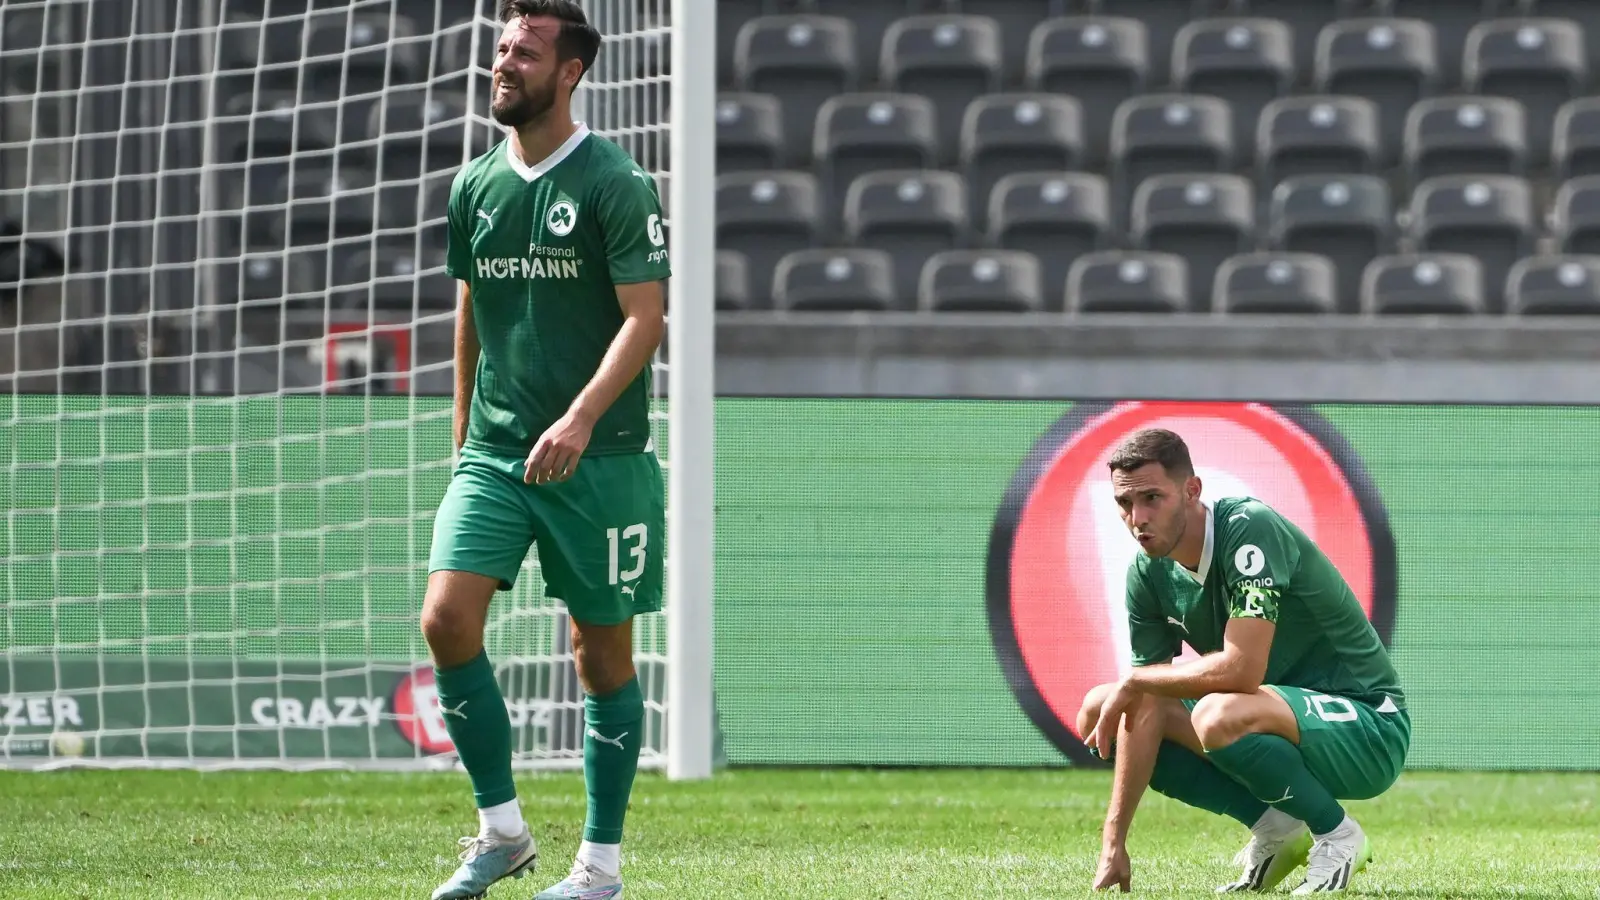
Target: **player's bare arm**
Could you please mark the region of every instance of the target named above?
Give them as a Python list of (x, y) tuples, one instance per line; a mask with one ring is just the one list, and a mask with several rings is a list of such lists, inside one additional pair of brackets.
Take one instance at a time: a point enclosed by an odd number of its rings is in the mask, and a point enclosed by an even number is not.
[(1253, 618), (1235, 618), (1230, 620), (1223, 634), (1223, 649), (1189, 662), (1135, 668), (1126, 681), (1131, 690), (1149, 694), (1192, 699), (1220, 693), (1253, 693), (1259, 689), (1266, 674), (1269, 656), (1276, 625), (1268, 620)]
[[(1102, 850), (1093, 884), (1095, 891), (1118, 887), (1124, 892), (1131, 890), (1131, 861), (1127, 849), (1127, 839), (1138, 804), (1150, 781), (1163, 732), (1158, 703), (1136, 700), (1124, 719), (1117, 737), (1112, 789), (1102, 833)], [(1092, 733), (1100, 728), (1101, 720), (1089, 729)]]
[(565, 415), (548, 429), (536, 443), (527, 461), (525, 481), (538, 484), (566, 480), (575, 471), (597, 421), (653, 358), (664, 333), (664, 294), (660, 281), (617, 285), (616, 294), (625, 320), (609, 347), (595, 375), (577, 396)]
[(455, 374), (453, 432), (456, 452), (460, 452), (467, 438), (470, 412), (474, 390), (476, 370), (478, 364), (481, 348), (473, 316), (471, 292), (469, 285), (463, 282), (461, 286), (455, 327), (454, 350)]

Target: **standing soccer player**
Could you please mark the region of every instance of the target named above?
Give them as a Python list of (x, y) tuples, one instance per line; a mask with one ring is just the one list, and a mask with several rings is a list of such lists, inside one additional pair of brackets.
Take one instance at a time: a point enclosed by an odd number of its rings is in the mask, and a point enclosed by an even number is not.
[(641, 746), (645, 707), (632, 660), (632, 617), (662, 608), (664, 485), (649, 431), (650, 362), (664, 332), (663, 282), (670, 274), (655, 183), (623, 151), (571, 120), (570, 96), (598, 54), (601, 36), (573, 0), (502, 0), (490, 111), (509, 131), (505, 140), (463, 169), (450, 194), (448, 273), (463, 282), (456, 327), (455, 440), (460, 457), (436, 517), (421, 628), (433, 656), (439, 702), (449, 732), (470, 779), (480, 818), (479, 835), (463, 839), (462, 865), (432, 896), (437, 899), (478, 897), (499, 879), (521, 875), (535, 864), (538, 853), (515, 796), (510, 719), (483, 642), (487, 613), (496, 590), (509, 590), (530, 547), (536, 547), (548, 594), (569, 609), (576, 669), (586, 696), (584, 757), (588, 804), (584, 838), (569, 876), (537, 897), (606, 900), (621, 895), (620, 840)]
[[(1077, 725), (1096, 755), (1116, 761), (1095, 888), (1129, 887), (1131, 868), (1125, 844), (1136, 806), (1146, 786), (1186, 804), (1237, 819), (1253, 836), (1238, 858), (1244, 874), (1218, 892), (1271, 890), (1304, 862), (1309, 867), (1295, 894), (1342, 891), (1371, 858), (1367, 836), (1338, 800), (1371, 798), (1388, 789), (1400, 774), (1409, 747), (1411, 725), (1395, 669), (1359, 602), (1332, 563), (1300, 529), (1258, 499), (1226, 498), (1205, 504), (1186, 444), (1173, 432), (1151, 428), (1130, 436), (1109, 459), (1113, 491), (1125, 523), (1142, 547), (1126, 575), (1133, 671), (1124, 679), (1088, 692)], [(1204, 656), (1198, 660), (1174, 665), (1182, 641)]]

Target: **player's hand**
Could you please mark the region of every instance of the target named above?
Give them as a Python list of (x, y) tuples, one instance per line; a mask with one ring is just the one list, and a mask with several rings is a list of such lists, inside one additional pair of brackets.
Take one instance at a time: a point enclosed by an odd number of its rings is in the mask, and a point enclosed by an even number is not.
[(1131, 891), (1131, 861), (1124, 847), (1119, 845), (1109, 845), (1103, 848), (1093, 885), (1094, 890), (1099, 891), (1119, 887), (1123, 893)]
[(1101, 759), (1111, 759), (1112, 746), (1119, 733), (1124, 716), (1134, 710), (1142, 697), (1142, 693), (1131, 686), (1125, 680), (1118, 683), (1117, 687), (1101, 705), (1098, 722), (1085, 740), (1086, 744), (1094, 748)]
[(570, 411), (542, 434), (527, 459), (525, 470), (525, 483), (540, 484), (566, 480), (574, 473), (592, 434), (593, 422)]

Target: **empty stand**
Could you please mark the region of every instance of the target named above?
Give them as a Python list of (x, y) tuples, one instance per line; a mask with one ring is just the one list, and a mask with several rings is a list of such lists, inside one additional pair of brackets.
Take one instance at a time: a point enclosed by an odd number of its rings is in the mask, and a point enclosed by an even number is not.
[(1418, 251), (1466, 255), (1482, 265), (1482, 298), (1487, 312), (1503, 312), (1503, 289), (1508, 272), (1517, 259), (1532, 252), (1538, 229), (1531, 190), (1526, 180), (1505, 176), (1449, 176), (1426, 180), (1414, 190), (1409, 213), (1409, 236)]
[[(785, 135), (812, 135), (819, 109), (828, 98), (855, 90), (858, 80), (854, 24), (845, 18), (804, 15), (765, 17), (749, 21), (740, 30), (735, 53), (736, 83), (741, 91), (774, 94), (783, 106)], [(790, 144), (804, 151), (808, 148), (796, 141)]]
[(1519, 261), (1508, 275), (1506, 290), (1507, 311), (1512, 314), (1529, 316), (1600, 315), (1600, 256), (1532, 256)]
[(1600, 254), (1600, 176), (1586, 176), (1569, 180), (1559, 189), (1552, 204), (1550, 222), (1556, 246), (1566, 254)]
[(939, 164), (953, 163), (965, 112), (973, 101), (1000, 88), (1000, 29), (992, 19), (976, 16), (946, 15), (909, 17), (895, 22), (885, 34), (883, 49), (883, 81), (897, 91), (931, 98), (937, 112), (941, 150)]
[(956, 250), (940, 253), (929, 259), (921, 273), (918, 292), (918, 305), (921, 310), (936, 312), (1036, 312), (1043, 308), (1040, 268), (1037, 259), (1031, 254), (1013, 251), (981, 250)]
[(1076, 0), (981, 0), (981, 2), (965, 4), (965, 11), (992, 18), (1000, 28), (1002, 52), (1001, 57), (1003, 82), (1008, 85), (1020, 84), (1025, 76), (1030, 41), (1034, 30), (1044, 22), (1079, 7)]
[(1220, 97), (1232, 107), (1233, 141), (1241, 159), (1247, 159), (1254, 150), (1257, 123), (1264, 106), (1289, 92), (1295, 81), (1292, 39), (1288, 26), (1278, 20), (1255, 18), (1198, 19), (1184, 26), (1177, 34), (1173, 54), (1173, 81), (1182, 92)]
[(445, 274), (443, 253), (437, 250), (425, 251), (420, 255), (407, 248), (381, 246), (375, 249), (358, 248), (340, 256), (335, 273), (336, 285), (359, 285), (358, 290), (345, 296), (339, 305), (355, 310), (365, 310), (369, 305), (382, 311), (438, 310), (451, 308), (455, 302), (455, 282)]
[(852, 246), (871, 246), (888, 252), (894, 261), (896, 302), (907, 309), (915, 299), (922, 266), (936, 253), (959, 248), (968, 237), (968, 213), (965, 186), (960, 177), (950, 172), (930, 171), (877, 172), (859, 177), (850, 187), (845, 206), (845, 240)]
[(763, 94), (726, 93), (719, 95), (716, 112), (717, 132), (716, 139), (717, 169), (718, 173), (778, 169), (786, 164), (785, 136), (781, 106), (775, 97)]
[(974, 203), (975, 225), (980, 230), (986, 226), (987, 201), (995, 185), (1007, 174), (1037, 171), (1062, 171), (1078, 167), (1084, 155), (1084, 137), (1080, 105), (1074, 98), (1044, 94), (998, 94), (980, 98), (968, 107), (962, 129), (961, 162)]
[(1440, 85), (1450, 86), (1461, 85), (1464, 49), (1470, 30), (1481, 21), (1503, 13), (1510, 14), (1514, 0), (1382, 0), (1383, 11), (1394, 16), (1428, 21), (1435, 35)]
[(746, 310), (753, 307), (753, 294), (749, 276), (748, 261), (744, 255), (736, 251), (718, 249), (716, 254), (715, 301), (717, 310)]
[(1319, 254), (1268, 253), (1240, 254), (1229, 258), (1218, 268), (1213, 292), (1217, 310), (1231, 314), (1330, 314), (1338, 310), (1337, 272), (1332, 262)]
[(768, 172), (764, 173), (736, 173), (719, 176), (717, 190), (717, 247), (741, 253), (747, 259), (749, 276), (753, 288), (752, 307), (764, 308), (777, 262), (788, 253), (813, 246), (817, 239), (820, 221), (821, 191), (815, 176), (801, 172)]
[(1234, 157), (1231, 111), (1222, 99), (1207, 96), (1158, 94), (1135, 97), (1122, 104), (1114, 115), (1112, 130), (1112, 152), (1117, 211), (1125, 222), (1127, 205), (1133, 193), (1145, 179), (1160, 174), (1221, 172), (1231, 168)]
[(1226, 0), (1089, 0), (1089, 9), (1096, 14), (1134, 18), (1144, 23), (1149, 36), (1150, 60), (1150, 83), (1155, 86), (1165, 86), (1171, 83), (1171, 64), (1176, 36), (1185, 24), (1194, 19), (1218, 13), (1226, 9)]
[(1454, 96), (1434, 98), (1418, 103), (1409, 114), (1403, 141), (1403, 161), (1412, 184), (1443, 175), (1492, 174), (1519, 175), (1524, 172), (1528, 151), (1525, 137), (1528, 127), (1522, 106), (1517, 102), (1503, 98)]
[(1359, 311), (1362, 274), (1374, 258), (1395, 252), (1395, 213), (1388, 183), (1374, 176), (1302, 176), (1287, 180), (1276, 188), (1271, 199), (1266, 244), (1274, 250), (1323, 255), (1333, 263), (1337, 272), (1338, 310), (1347, 314)]
[(1485, 275), (1477, 260), (1467, 255), (1442, 253), (1387, 256), (1374, 260), (1365, 271), (1362, 284), (1362, 303), (1365, 312), (1376, 315), (1440, 315), (1465, 316), (1484, 313), (1487, 309), (1484, 295)]
[[(1324, 29), (1318, 39), (1315, 72), (1315, 88), (1322, 93), (1365, 97), (1377, 105), (1384, 136), (1398, 136), (1403, 130), (1405, 119), (1412, 105), (1435, 92), (1439, 79), (1434, 27), (1425, 21), (1372, 18), (1335, 22)], [(1398, 150), (1391, 141), (1386, 161)]]
[(851, 184), (861, 175), (875, 171), (924, 168), (934, 165), (938, 155), (938, 137), (935, 108), (927, 98), (910, 94), (872, 93), (868, 94), (848, 94), (829, 99), (820, 110), (816, 129), (814, 154), (825, 177), (829, 198), (828, 215), (834, 219), (842, 212), (845, 198)]
[(1468, 34), (1464, 62), (1464, 85), (1472, 92), (1515, 99), (1526, 109), (1529, 123), (1539, 123), (1526, 134), (1530, 152), (1536, 164), (1542, 164), (1550, 152), (1550, 124), (1562, 104), (1581, 95), (1587, 87), (1589, 68), (1581, 29), (1571, 21), (1547, 19), (1518, 19), (1480, 22)]
[(1045, 310), (1061, 311), (1067, 274), (1077, 258), (1109, 247), (1113, 237), (1109, 187), (1103, 176), (1085, 173), (1038, 172), (1014, 174), (1002, 178), (990, 195), (989, 230), (991, 244), (1002, 248), (1028, 252), (1040, 261)]
[(1250, 181), (1236, 175), (1166, 175), (1149, 178), (1138, 187), (1133, 203), (1130, 236), (1139, 249), (1168, 253), (1185, 259), (1189, 282), (1188, 291), (1191, 304), (1198, 312), (1211, 309), (1211, 294), (1217, 268), (1225, 259), (1253, 248), (1255, 199)]
[(1561, 108), (1556, 117), (1552, 139), (1552, 167), (1557, 177), (1563, 179), (1600, 174), (1600, 98), (1583, 98), (1568, 102)]
[(1585, 39), (1585, 52), (1593, 67), (1595, 61), (1600, 61), (1600, 6), (1590, 0), (1516, 0), (1512, 7), (1501, 14), (1516, 14), (1573, 21), (1582, 29)]
[(896, 291), (894, 269), (896, 264), (887, 252), (874, 249), (817, 249), (797, 252), (785, 257), (778, 266), (772, 290), (776, 307), (781, 310), (801, 312), (886, 311), (902, 307)]
[(1282, 21), (1287, 25), (1293, 40), (1292, 48), (1298, 85), (1309, 86), (1314, 73), (1314, 62), (1318, 36), (1325, 26), (1340, 18), (1347, 18), (1364, 8), (1364, 4), (1347, 0), (1317, 0), (1310, 2), (1303, 0), (1241, 0), (1238, 9), (1252, 16)]
[(1302, 96), (1279, 99), (1268, 105), (1262, 112), (1257, 139), (1257, 169), (1263, 193), (1270, 194), (1271, 189), (1286, 178), (1316, 174), (1367, 174), (1378, 170), (1383, 148), (1377, 107), (1371, 101), (1356, 97)]
[(1067, 304), (1072, 311), (1083, 313), (1177, 313), (1189, 311), (1188, 277), (1183, 259), (1169, 254), (1134, 251), (1102, 251), (1079, 258), (1070, 269), (1067, 291)]
[(1077, 17), (1042, 22), (1031, 34), (1027, 60), (1027, 84), (1031, 90), (1072, 96), (1079, 101), (1086, 136), (1087, 164), (1102, 165), (1106, 162), (1113, 115), (1122, 102), (1146, 89), (1150, 62), (1145, 24), (1133, 18)]

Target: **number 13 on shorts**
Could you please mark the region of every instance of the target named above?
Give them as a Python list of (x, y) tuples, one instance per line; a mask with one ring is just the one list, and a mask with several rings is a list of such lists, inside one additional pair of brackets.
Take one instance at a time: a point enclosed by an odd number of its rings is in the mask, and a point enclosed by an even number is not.
[[(648, 556), (649, 529), (645, 523), (637, 523), (620, 529), (615, 527), (606, 529), (609, 553), (608, 584), (616, 585), (636, 580), (644, 573)], [(626, 570), (621, 568), (625, 557), (629, 566)]]

